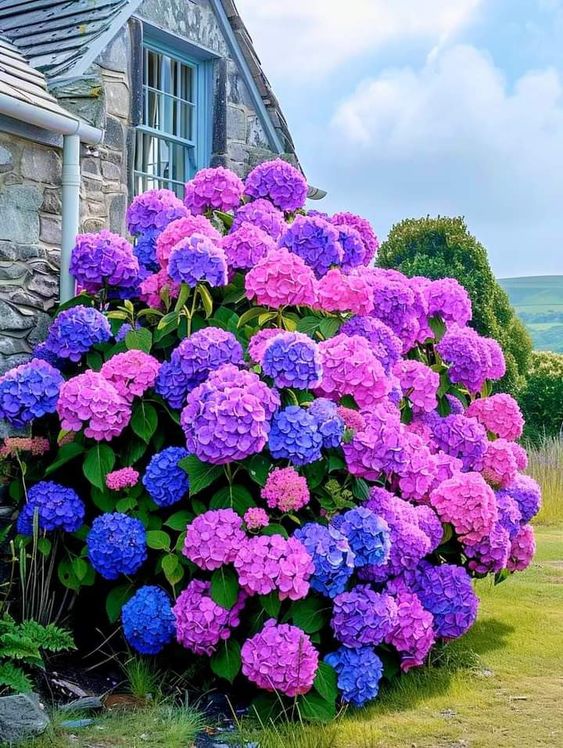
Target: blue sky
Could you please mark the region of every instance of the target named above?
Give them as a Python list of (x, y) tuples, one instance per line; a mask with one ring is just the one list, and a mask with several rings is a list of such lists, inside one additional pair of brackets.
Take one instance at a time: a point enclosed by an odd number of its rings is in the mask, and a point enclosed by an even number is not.
[(287, 117), (309, 182), (329, 192), (323, 204), (326, 211), (351, 210), (369, 217), (382, 240), (393, 224), (403, 218), (436, 215), (465, 215), (469, 228), (486, 247), (497, 276), (563, 274), (563, 0), (293, 0), (238, 0), (238, 5)]

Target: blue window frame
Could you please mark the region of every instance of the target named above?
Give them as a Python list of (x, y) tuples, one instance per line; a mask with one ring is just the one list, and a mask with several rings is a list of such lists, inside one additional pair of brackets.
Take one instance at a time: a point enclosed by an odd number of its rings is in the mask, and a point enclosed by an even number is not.
[(141, 122), (136, 129), (134, 168), (134, 184), (135, 194), (154, 188), (167, 188), (173, 190), (179, 197), (183, 196), (185, 182), (191, 178), (197, 170), (208, 164), (210, 149), (210, 116), (211, 110), (210, 93), (211, 83), (209, 62), (190, 58), (177, 49), (146, 38), (143, 44), (143, 97)]

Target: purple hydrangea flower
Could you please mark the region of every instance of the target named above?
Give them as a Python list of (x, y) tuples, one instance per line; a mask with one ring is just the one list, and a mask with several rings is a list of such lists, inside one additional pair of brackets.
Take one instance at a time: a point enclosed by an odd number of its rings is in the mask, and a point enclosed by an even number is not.
[(541, 489), (537, 482), (529, 476), (519, 474), (509, 485), (497, 492), (497, 499), (506, 495), (510, 496), (516, 503), (521, 515), (521, 524), (527, 524), (538, 513), (541, 506)]
[(307, 693), (312, 687), (318, 667), (318, 653), (307, 634), (297, 627), (287, 624), (277, 624), (273, 618), (265, 623), (263, 629), (245, 642), (241, 652), (243, 674), (260, 688), (267, 691), (279, 693), (292, 697)]
[(82, 234), (78, 235), (71, 255), (70, 271), (80, 286), (90, 293), (96, 293), (106, 286), (121, 288), (129, 288), (135, 284), (139, 275), (139, 262), (130, 243), (118, 235), (107, 230), (103, 230), (98, 233)]
[(127, 336), (127, 334), (135, 329), (136, 330), (141, 328), (141, 325), (138, 323), (135, 324), (135, 328), (129, 323), (125, 323), (120, 326), (118, 331), (116, 332), (114, 337), (116, 342), (124, 342)]
[(270, 431), (268, 446), (271, 455), (276, 459), (288, 459), (293, 465), (303, 465), (311, 463), (321, 458), (322, 436), (319, 430), (316, 419), (309, 412), (298, 406), (289, 406), (277, 413), (274, 417)]
[(260, 198), (243, 205), (236, 211), (231, 231), (235, 232), (245, 224), (250, 224), (262, 230), (275, 241), (280, 238), (286, 226), (283, 213), (272, 204), (269, 200)]
[(392, 413), (382, 406), (376, 406), (370, 412), (364, 412), (365, 426), (361, 431), (357, 431), (350, 442), (343, 445), (343, 449), (348, 469), (352, 474), (373, 481), (377, 481), (383, 472), (387, 475), (398, 474), (402, 471), (406, 463), (405, 442), (400, 423), (400, 415), (398, 411)]
[(342, 265), (343, 269), (348, 270), (366, 264), (366, 259), (367, 249), (358, 230), (351, 226), (342, 224), (336, 226), (339, 233), (339, 241), (343, 250), (343, 256)]
[(183, 551), (184, 555), (200, 568), (210, 571), (217, 569), (225, 564), (233, 562), (246, 537), (242, 529), (242, 518), (231, 509), (220, 509), (218, 510), (210, 510), (196, 517), (188, 526)]
[(133, 247), (133, 251), (138, 260), (140, 267), (151, 273), (157, 272), (160, 268), (156, 255), (156, 244), (157, 236), (154, 231), (150, 231), (138, 237)]
[(147, 558), (146, 532), (141, 520), (117, 512), (103, 514), (95, 518), (90, 531), (86, 539), (88, 557), (95, 570), (105, 579), (114, 580), (122, 574), (127, 575), (132, 575), (140, 568)]
[(208, 327), (198, 331), (182, 341), (178, 347), (173, 351), (170, 361), (162, 364), (156, 384), (156, 391), (165, 398), (173, 408), (180, 408), (184, 405), (187, 393), (205, 380), (210, 372), (228, 363), (237, 364), (243, 364), (243, 354), (242, 347), (233, 334), (214, 327)]
[(465, 553), (468, 559), (468, 568), (476, 573), (481, 574), (497, 573), (506, 568), (510, 553), (511, 543), (509, 533), (498, 521), (493, 527), (490, 533), (483, 538), (478, 542), (464, 543), (464, 547)]
[(487, 356), (484, 348), (480, 345), (481, 337), (471, 328), (452, 325), (435, 348), (442, 358), (449, 366), (448, 374), (451, 382), (465, 386), (472, 393), (480, 392), (489, 372), (490, 360)]
[(129, 645), (139, 653), (149, 655), (156, 655), (174, 638), (176, 629), (174, 617), (169, 597), (160, 587), (147, 585), (140, 588), (123, 606), (121, 616), (124, 635)]
[(287, 162), (280, 159), (276, 159), (259, 164), (247, 177), (245, 184), (245, 194), (253, 199), (265, 198), (269, 200), (280, 210), (286, 212), (293, 212), (304, 207), (308, 191), (307, 183), (301, 172)]
[(187, 493), (189, 489), (189, 478), (187, 474), (179, 465), (180, 461), (189, 455), (185, 449), (178, 447), (169, 447), (153, 455), (142, 478), (142, 482), (152, 500), (159, 506), (164, 507), (170, 506), (181, 500)]
[(344, 591), (353, 573), (355, 556), (345, 536), (332, 526), (327, 527), (314, 523), (308, 523), (296, 531), (294, 535), (304, 546), (312, 559), (315, 569), (310, 581), (311, 587), (322, 594), (332, 598)]
[(368, 565), (380, 565), (385, 563), (389, 556), (390, 548), (390, 537), (389, 528), (386, 522), (372, 511), (364, 506), (349, 510), (341, 515), (334, 517), (331, 524), (339, 530), (347, 539), (355, 555), (355, 567), (359, 568)]
[(342, 697), (342, 701), (360, 707), (376, 698), (379, 691), (379, 687), (383, 674), (383, 664), (381, 660), (372, 648), (367, 646), (353, 649), (344, 646), (325, 656), (325, 662), (335, 669), (337, 676), (337, 685)]
[(452, 414), (444, 418), (437, 418), (431, 426), (434, 439), (438, 447), (449, 455), (461, 459), (464, 471), (478, 471), (482, 470), (488, 442), (485, 429), (474, 419), (468, 418), (463, 415)]
[(361, 336), (369, 341), (373, 352), (382, 365), (387, 375), (393, 367), (401, 358), (402, 345), (401, 341), (393, 331), (384, 323), (373, 317), (360, 317), (356, 316), (351, 318), (344, 323), (340, 329), (340, 333), (350, 336), (355, 335)]
[(108, 321), (104, 315), (92, 307), (88, 307), (79, 305), (62, 311), (51, 324), (45, 343), (46, 348), (59, 359), (68, 359), (73, 362), (78, 362), (84, 353), (88, 352), (94, 345), (105, 343), (111, 339), (111, 329)]
[(30, 422), (47, 414), (55, 412), (63, 379), (59, 371), (45, 361), (37, 359), (33, 359), (29, 362), (13, 368), (0, 377), (0, 420), (4, 419), (11, 425), (17, 428), (23, 427)]
[(276, 249), (276, 242), (267, 234), (258, 227), (248, 223), (244, 223), (236, 230), (231, 232), (223, 238), (221, 244), (226, 256), (229, 268), (240, 269), (249, 269), (253, 267), (271, 251)]
[(27, 500), (18, 518), (17, 525), (18, 532), (30, 536), (33, 532), (34, 515), (37, 514), (37, 521), (39, 530), (50, 531), (61, 529), (67, 532), (75, 532), (82, 526), (85, 515), (85, 506), (74, 490), (51, 481), (41, 481), (30, 488), (27, 495)]
[(430, 541), (424, 532), (414, 523), (409, 522), (407, 518), (399, 518), (389, 522), (390, 530), (390, 550), (388, 558), (384, 564), (366, 566), (360, 570), (359, 575), (363, 581), (383, 582), (391, 577), (396, 576), (407, 570), (414, 570), (417, 565), (430, 551)]
[(286, 387), (303, 390), (318, 386), (322, 373), (322, 369), (319, 350), (315, 342), (305, 334), (296, 332), (281, 332), (267, 342), (264, 351), (261, 362), (264, 374), (272, 378), (276, 386), (282, 388)]
[(393, 598), (388, 594), (374, 592), (368, 585), (358, 585), (348, 592), (343, 592), (334, 599), (331, 627), (337, 640), (346, 646), (352, 648), (358, 648), (364, 645), (375, 646), (383, 642), (393, 629), (396, 623), (397, 611), (397, 606)]
[(126, 218), (129, 233), (134, 236), (145, 234), (150, 231), (158, 235), (173, 221), (188, 215), (188, 211), (181, 201), (170, 189), (152, 189), (136, 196), (131, 203), (127, 211)]
[(320, 218), (298, 216), (292, 224), (287, 228), (280, 241), (280, 246), (286, 248), (303, 259), (314, 271), (315, 275), (319, 278), (326, 274), (332, 265), (341, 265), (343, 254), (343, 250), (339, 240), (339, 234), (337, 229), (326, 221)]
[(419, 330), (419, 325), (416, 317), (415, 296), (406, 277), (394, 270), (372, 269), (364, 272), (366, 279), (372, 287), (374, 307), (372, 315), (390, 327), (401, 340), (403, 352), (407, 352), (415, 344)]
[(333, 402), (325, 398), (318, 398), (312, 402), (309, 408), (309, 412), (315, 419), (322, 438), (322, 446), (327, 449), (336, 448), (341, 444), (345, 429), (344, 421), (338, 412), (338, 406)]
[(499, 519), (499, 523), (508, 531), (511, 541), (518, 532), (522, 524), (522, 515), (519, 507), (516, 501), (506, 489), (501, 489), (496, 492), (496, 501), (498, 509)]
[(423, 531), (430, 541), (430, 545), (429, 552), (433, 552), (441, 544), (444, 533), (443, 526), (434, 510), (429, 506), (421, 505), (416, 507), (414, 517), (419, 529)]
[(435, 641), (435, 635), (433, 629), (433, 616), (429, 611), (425, 610), (419, 598), (416, 594), (406, 591), (400, 591), (395, 598), (397, 606), (397, 616), (396, 625), (386, 638), (386, 643), (391, 644), (399, 653), (401, 657), (401, 669), (405, 672), (414, 667), (422, 666)]
[(217, 210), (227, 212), (236, 208), (240, 205), (241, 200), (244, 190), (244, 185), (241, 179), (232, 171), (221, 166), (213, 168), (200, 169), (193, 179), (186, 183), (185, 188), (184, 204), (192, 215), (200, 215), (213, 210)]
[(427, 301), (429, 317), (440, 316), (447, 323), (453, 323), (463, 327), (472, 319), (472, 310), (471, 301), (467, 292), (454, 278), (444, 278), (428, 282), (423, 290)]
[(227, 261), (224, 250), (218, 246), (210, 239), (200, 234), (195, 234), (182, 240), (175, 245), (170, 255), (168, 267), (168, 274), (175, 281), (179, 283), (185, 283), (193, 289), (200, 282), (208, 283), (212, 287), (219, 287), (227, 285)]
[(369, 264), (375, 256), (379, 248), (379, 243), (371, 225), (367, 220), (357, 215), (347, 212), (342, 212), (334, 215), (331, 219), (331, 223), (338, 227), (345, 226), (353, 228), (358, 231), (365, 247), (365, 255), (363, 263), (365, 265)]

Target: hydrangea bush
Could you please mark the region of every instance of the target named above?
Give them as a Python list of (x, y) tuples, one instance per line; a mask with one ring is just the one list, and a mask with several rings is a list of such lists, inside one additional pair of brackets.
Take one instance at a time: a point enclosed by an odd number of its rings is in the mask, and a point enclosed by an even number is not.
[[(379, 243), (368, 221), (346, 212), (332, 217), (305, 210), (307, 184), (298, 170), (280, 160), (261, 164), (244, 182), (225, 169), (206, 169), (187, 185), (185, 204), (163, 189), (136, 196), (127, 215), (135, 245), (106, 231), (78, 237), (71, 267), (82, 293), (59, 308), (46, 339), (30, 361), (0, 377), (0, 418), (43, 444), (28, 470), (15, 471), (9, 494), (20, 506), (16, 543), (27, 545), (35, 528), (45, 537), (41, 552), (57, 554), (59, 582), (80, 595), (86, 586), (103, 595), (109, 624), (120, 622), (125, 642), (140, 653), (154, 655), (174, 650), (218, 679), (261, 692), (256, 705), (297, 704), (303, 719), (328, 719), (339, 701), (359, 706), (377, 697), (381, 682), (426, 663), (432, 648), (462, 635), (475, 623), (478, 601), (472, 580), (492, 573), (496, 582), (528, 566), (535, 550), (531, 520), (541, 505), (539, 487), (526, 475), (526, 452), (517, 443), (523, 428), (522, 415), (511, 396), (491, 393), (491, 381), (503, 377), (504, 365), (499, 345), (467, 328), (472, 309), (466, 293), (455, 280), (429, 281), (370, 266)], [(54, 533), (64, 534), (64, 543), (50, 543)]]

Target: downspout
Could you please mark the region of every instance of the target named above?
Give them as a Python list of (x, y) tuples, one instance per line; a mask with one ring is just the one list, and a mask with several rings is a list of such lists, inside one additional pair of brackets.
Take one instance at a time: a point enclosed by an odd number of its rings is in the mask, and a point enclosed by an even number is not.
[(62, 303), (72, 298), (75, 294), (75, 282), (70, 273), (70, 263), (72, 251), (79, 228), (81, 171), (80, 170), (80, 136), (76, 134), (65, 134), (63, 138), (62, 191), (62, 235), (60, 259), (60, 302)]

